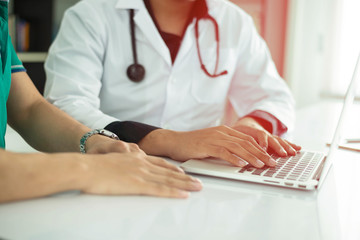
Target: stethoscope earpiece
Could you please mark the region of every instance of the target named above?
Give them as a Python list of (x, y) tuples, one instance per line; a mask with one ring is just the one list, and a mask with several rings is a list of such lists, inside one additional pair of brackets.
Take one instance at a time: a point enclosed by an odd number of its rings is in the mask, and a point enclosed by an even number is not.
[(141, 64), (135, 63), (131, 65), (127, 68), (127, 75), (130, 80), (134, 82), (139, 82), (143, 80), (145, 75), (145, 69)]

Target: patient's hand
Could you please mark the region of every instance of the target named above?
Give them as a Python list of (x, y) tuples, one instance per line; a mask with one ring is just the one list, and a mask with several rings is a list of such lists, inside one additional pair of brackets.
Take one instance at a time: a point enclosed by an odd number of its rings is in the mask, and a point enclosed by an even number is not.
[(123, 141), (112, 139), (108, 137), (100, 135), (94, 135), (90, 137), (86, 143), (86, 153), (95, 154), (111, 153), (112, 152), (124, 153), (137, 152), (144, 153), (139, 147), (137, 144), (132, 143), (128, 143)]
[(126, 152), (128, 153), (111, 153), (100, 155), (94, 154), (85, 156), (87, 161), (83, 161), (84, 165), (84, 171), (82, 180), (80, 183), (82, 192), (93, 194), (118, 195), (150, 195), (162, 197), (185, 198), (189, 196), (189, 191), (197, 191), (201, 190), (202, 186), (201, 182), (197, 179), (185, 174), (182, 170), (177, 167), (158, 157), (148, 156), (144, 153)]
[(267, 131), (254, 119), (250, 117), (246, 117), (239, 120), (236, 124), (231, 127), (238, 131), (249, 135), (253, 137), (262, 148), (268, 152), (272, 151), (280, 156), (284, 157), (290, 155), (295, 155), (301, 148), (301, 147), (286, 140), (278, 136), (272, 134)]

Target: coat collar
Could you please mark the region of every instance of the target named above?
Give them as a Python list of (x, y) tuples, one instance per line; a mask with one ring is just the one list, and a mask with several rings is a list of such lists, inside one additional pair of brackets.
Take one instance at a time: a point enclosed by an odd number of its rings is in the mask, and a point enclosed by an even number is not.
[[(145, 5), (143, 0), (118, 0), (115, 7), (119, 9), (146, 9)], [(207, 4), (208, 6), (208, 0), (197, 0), (202, 3), (196, 5), (196, 10), (197, 14), (200, 14), (196, 17), (201, 17), (207, 14), (208, 9)]]
[(146, 9), (144, 4), (143, 0), (118, 0), (115, 7), (118, 9), (137, 9), (141, 10), (142, 9)]
[[(143, 34), (147, 38), (149, 42), (152, 46), (164, 59), (170, 67), (172, 64), (170, 52), (153, 22), (151, 17), (147, 10), (143, 0), (118, 0), (115, 6), (116, 9), (120, 10), (135, 9), (134, 19), (136, 26)], [(139, 34), (136, 34), (136, 38), (138, 38)]]
[[(115, 8), (120, 10), (135, 9), (135, 13), (134, 20), (136, 25), (148, 40), (154, 49), (163, 57), (170, 67), (172, 64), (170, 52), (157, 29), (151, 17), (146, 8), (145, 4), (143, 0), (118, 0), (115, 6)], [(178, 55), (176, 59), (181, 58), (186, 52), (190, 50), (192, 44), (184, 44), (188, 41), (183, 41), (182, 45), (179, 50)], [(199, 13), (201, 15), (196, 17), (200, 17), (207, 13), (208, 8), (207, 7), (208, 0), (199, 0), (204, 2), (205, 6), (200, 6), (197, 10)], [(193, 27), (191, 23), (186, 32), (190, 32), (185, 35), (183, 40), (187, 39), (191, 41), (187, 35), (191, 33)]]

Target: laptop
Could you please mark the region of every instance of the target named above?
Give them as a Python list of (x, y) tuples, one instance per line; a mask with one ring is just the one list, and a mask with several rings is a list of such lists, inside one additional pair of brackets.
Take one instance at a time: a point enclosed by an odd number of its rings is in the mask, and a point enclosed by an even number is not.
[(277, 163), (276, 167), (270, 167), (256, 168), (251, 166), (250, 164), (242, 168), (233, 165), (221, 159), (207, 159), (199, 160), (191, 159), (185, 162), (180, 165), (185, 172), (211, 176), (245, 181), (305, 190), (314, 190), (321, 187), (332, 165), (334, 153), (338, 147), (340, 141), (342, 128), (345, 117), (349, 109), (353, 102), (360, 77), (360, 55), (359, 55), (353, 75), (352, 79), (347, 90), (342, 109), (327, 157), (321, 152), (307, 151), (303, 150), (294, 156), (282, 157), (272, 156)]

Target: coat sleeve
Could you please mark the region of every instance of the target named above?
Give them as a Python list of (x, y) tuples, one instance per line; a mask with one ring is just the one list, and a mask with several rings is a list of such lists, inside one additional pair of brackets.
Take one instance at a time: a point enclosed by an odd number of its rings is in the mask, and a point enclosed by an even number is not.
[(45, 64), (45, 68), (47, 80), (45, 86), (44, 96), (50, 102), (90, 128), (102, 128), (110, 123), (119, 120), (100, 111), (100, 100), (99, 96), (102, 85), (101, 81), (103, 73), (103, 60), (105, 53), (105, 46), (107, 39), (106, 28), (101, 18), (101, 14), (93, 9), (86, 1), (82, 1), (65, 13), (59, 32), (49, 51), (49, 54)]
[(245, 16), (241, 27), (241, 31), (238, 44), (237, 66), (231, 84), (229, 94), (229, 99), (235, 111), (239, 117), (247, 115), (258, 110), (269, 113), (279, 120), (290, 132), (292, 130), (294, 122), (294, 100), (290, 91), (284, 80), (279, 76), (274, 63), (270, 55), (269, 50), (265, 42), (259, 35), (252, 20), (249, 16)]

